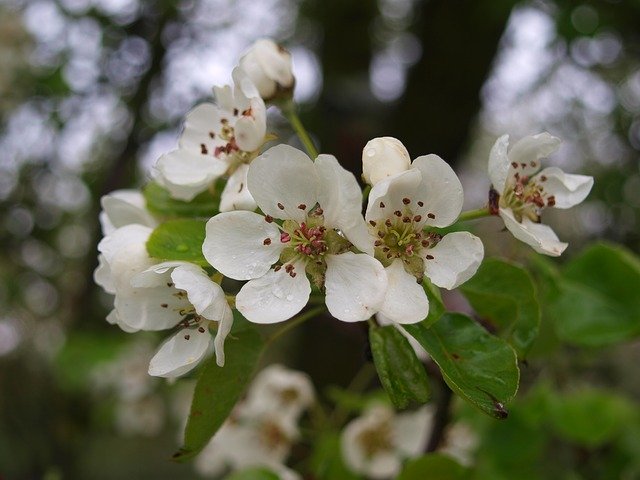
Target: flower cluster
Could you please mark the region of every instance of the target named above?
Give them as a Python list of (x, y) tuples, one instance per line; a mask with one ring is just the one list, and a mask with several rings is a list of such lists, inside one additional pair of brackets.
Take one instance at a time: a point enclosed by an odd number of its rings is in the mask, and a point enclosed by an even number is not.
[(258, 374), (249, 389), (246, 398), (236, 406), (232, 414), (195, 461), (196, 470), (203, 475), (216, 477), (229, 468), (233, 470), (256, 466), (266, 467), (278, 473), (280, 478), (287, 480), (294, 480), (301, 477), (284, 465), (293, 445), (300, 435), (298, 425), (299, 419), (315, 400), (313, 385), (308, 377), (303, 373), (287, 369), (279, 365), (271, 365)]
[[(205, 230), (200, 261), (185, 261), (183, 257), (151, 256), (147, 247), (152, 232), (172, 216), (151, 214), (140, 191), (116, 191), (103, 198), (101, 220), (105, 238), (99, 243), (99, 263), (94, 280), (114, 297), (114, 308), (107, 319), (126, 331), (171, 330), (172, 334), (150, 361), (149, 374), (172, 378), (187, 373), (214, 349), (218, 365), (225, 365), (224, 342), (232, 327), (234, 308), (252, 323), (267, 324), (285, 321), (300, 313), (310, 301), (324, 303), (331, 316), (349, 323), (380, 317), (395, 325), (420, 323), (429, 313), (429, 302), (423, 283), (428, 282), (443, 289), (454, 289), (472, 277), (482, 261), (485, 249), (479, 237), (458, 228), (464, 199), (462, 184), (451, 167), (436, 154), (422, 155), (412, 161), (406, 148), (394, 137), (373, 138), (362, 150), (362, 179), (370, 186), (363, 192), (354, 174), (344, 169), (333, 155), (317, 155), (313, 145), (306, 144), (310, 155), (283, 143), (264, 150), (275, 137), (267, 133), (267, 105), (276, 105), (288, 113), (295, 112), (291, 99), (295, 81), (288, 52), (269, 40), (259, 40), (240, 60), (233, 72), (233, 84), (214, 88), (215, 102), (198, 105), (186, 117), (178, 148), (162, 156), (154, 167), (153, 179), (185, 213), (196, 197), (212, 192), (219, 201), (212, 215), (195, 214)], [(554, 166), (538, 172), (541, 159), (556, 150), (559, 140), (545, 133), (520, 140), (507, 152), (508, 137), (500, 137), (491, 151), (488, 170), (493, 186), (485, 213), (499, 215), (513, 235), (544, 254), (558, 255), (566, 248), (549, 227), (540, 223), (541, 211), (547, 207), (567, 208), (584, 200), (594, 183), (591, 177), (565, 174)], [(222, 287), (224, 277), (245, 283), (230, 290)]]

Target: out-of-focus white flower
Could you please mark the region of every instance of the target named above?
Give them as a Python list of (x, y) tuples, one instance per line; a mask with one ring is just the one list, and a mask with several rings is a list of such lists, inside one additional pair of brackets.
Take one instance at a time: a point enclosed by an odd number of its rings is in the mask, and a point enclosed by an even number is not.
[(341, 444), (342, 454), (346, 464), (353, 471), (374, 479), (395, 478), (401, 469), (402, 463), (405, 459), (416, 457), (423, 451), (429, 436), (433, 413), (426, 406), (412, 413), (395, 414), (389, 407), (381, 405), (375, 405), (364, 412), (362, 416), (351, 421), (344, 429), (341, 436)]
[(459, 461), (462, 465), (469, 466), (473, 465), (473, 456), (479, 444), (479, 437), (466, 423), (458, 422), (449, 427), (445, 434), (444, 446), (437, 451), (447, 454)]
[(96, 282), (104, 287), (107, 292), (115, 294), (114, 309), (106, 319), (111, 323), (117, 324), (124, 330), (130, 332), (141, 330), (161, 330), (179, 327), (178, 332), (162, 345), (150, 362), (149, 373), (155, 376), (174, 377), (184, 374), (194, 367), (208, 352), (212, 339), (208, 328), (217, 324), (217, 332), (214, 344), (218, 365), (224, 365), (224, 341), (233, 323), (233, 316), (222, 288), (210, 279), (204, 270), (198, 266), (185, 262), (167, 262), (156, 264), (147, 254), (145, 245), (152, 230), (140, 225), (128, 225), (118, 229), (103, 239), (98, 246), (102, 260), (94, 275)]
[(425, 233), (425, 227), (445, 227), (451, 225), (459, 216), (463, 202), (463, 190), (460, 181), (449, 165), (436, 155), (416, 157), (408, 170), (382, 180), (375, 184), (370, 192), (366, 214), (371, 241), (375, 248), (375, 257), (382, 262), (387, 273), (388, 287), (380, 313), (396, 323), (405, 324), (416, 323), (426, 318), (429, 308), (428, 299), (420, 283), (425, 275), (437, 286), (449, 289), (456, 288), (474, 275), (482, 260), (484, 253), (483, 245), (479, 238), (467, 232), (454, 232), (443, 236), (436, 233)]
[(411, 158), (406, 148), (398, 139), (391, 137), (379, 137), (371, 140), (366, 144), (363, 150), (362, 155), (363, 180), (370, 185), (375, 185), (380, 181), (390, 176), (400, 173), (409, 169), (411, 164)]
[(533, 247), (536, 252), (552, 256), (559, 256), (566, 248), (568, 244), (560, 241), (554, 231), (548, 226), (540, 223), (540, 215), (544, 207), (569, 208), (582, 202), (588, 195), (593, 185), (593, 178), (589, 176), (568, 174), (556, 167), (550, 167), (540, 171), (541, 160), (557, 150), (561, 140), (546, 133), (525, 137), (514, 144), (508, 152), (509, 139), (508, 134), (498, 138), (491, 150), (489, 159), (488, 170), (493, 187), (499, 195), (498, 205), (490, 206), (503, 220), (507, 229), (519, 240)]
[(315, 398), (313, 385), (309, 377), (304, 373), (288, 369), (280, 365), (275, 364), (267, 367), (260, 372), (252, 383), (245, 402), (248, 409), (254, 412), (277, 412), (281, 415), (297, 420), (303, 411), (307, 409), (313, 402)]
[(279, 365), (273, 365), (262, 370), (251, 385), (246, 399), (235, 408), (232, 414), (195, 461), (196, 470), (204, 476), (218, 476), (227, 469), (236, 470), (256, 466), (266, 467), (278, 474), (281, 479), (292, 480), (300, 478), (298, 474), (284, 465), (293, 444), (299, 437), (297, 422), (300, 415), (313, 401), (313, 388), (306, 374), (287, 369)]
[(286, 49), (269, 39), (258, 39), (240, 59), (239, 65), (255, 85), (264, 101), (270, 100), (279, 96), (291, 96), (295, 83), (295, 79), (293, 75), (291, 54)]
[(179, 141), (179, 148), (162, 156), (158, 161), (155, 168), (156, 181), (166, 188), (174, 198), (187, 201), (191, 200), (198, 194), (204, 191), (217, 179), (226, 174), (229, 179), (221, 195), (220, 211), (227, 211), (238, 209), (254, 210), (255, 204), (246, 187), (247, 164), (254, 158), (265, 141), (266, 127), (266, 107), (255, 86), (243, 71), (237, 68), (233, 72), (234, 86), (214, 87), (216, 103), (203, 103), (194, 108), (186, 117), (183, 131)]
[[(351, 322), (365, 320), (377, 311), (384, 299), (387, 282), (382, 265), (370, 255), (373, 250), (361, 212), (361, 192), (354, 176), (340, 166), (334, 156), (320, 154), (314, 163), (305, 153), (286, 145), (279, 145), (268, 150), (251, 164), (248, 176), (249, 190), (265, 216), (250, 212), (228, 212), (217, 215), (207, 222), (203, 253), (210, 264), (225, 276), (239, 280), (249, 280), (236, 296), (236, 308), (249, 320), (256, 323), (273, 323), (283, 321), (298, 313), (307, 303), (311, 289), (308, 274), (316, 285), (326, 289), (326, 302), (329, 312), (338, 319)], [(366, 254), (357, 254), (349, 251), (353, 244)], [(273, 219), (283, 219), (282, 226)]]
[(123, 189), (114, 191), (102, 197), (101, 200), (102, 211), (99, 217), (103, 234), (108, 235), (120, 227), (131, 224), (138, 224), (150, 227), (156, 227), (157, 221), (146, 208), (145, 199), (140, 191), (131, 189)]

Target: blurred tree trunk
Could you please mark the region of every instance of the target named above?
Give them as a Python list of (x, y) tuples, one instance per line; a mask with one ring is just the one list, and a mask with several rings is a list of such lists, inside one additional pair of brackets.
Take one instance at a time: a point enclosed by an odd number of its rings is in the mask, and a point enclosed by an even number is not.
[(422, 154), (435, 153), (454, 165), (467, 144), (470, 129), (474, 122), (481, 106), (480, 91), (492, 67), (499, 43), (515, 1), (503, 0), (432, 0), (421, 2), (421, 8), (413, 29), (422, 44), (423, 53), (421, 59), (410, 71), (405, 93), (397, 107), (390, 113), (385, 124), (385, 134), (400, 138), (414, 158)]

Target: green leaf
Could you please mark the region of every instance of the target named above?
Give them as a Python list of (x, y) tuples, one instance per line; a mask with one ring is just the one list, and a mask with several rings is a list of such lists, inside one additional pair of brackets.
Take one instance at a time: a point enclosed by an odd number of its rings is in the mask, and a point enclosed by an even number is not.
[(558, 282), (558, 292), (550, 298), (548, 313), (554, 324), (559, 337), (566, 342), (579, 345), (594, 346), (607, 345), (633, 338), (640, 334), (640, 296), (637, 289), (640, 284), (640, 260), (633, 253), (619, 246), (600, 244), (588, 249), (570, 262), (563, 270), (563, 275)]
[(421, 323), (426, 327), (430, 326), (440, 319), (440, 317), (444, 314), (446, 310), (442, 301), (440, 291), (436, 286), (432, 284), (430, 280), (425, 276), (422, 283), (425, 292), (429, 301), (429, 312), (427, 318)]
[(186, 219), (176, 219), (167, 221), (158, 226), (151, 234), (146, 245), (148, 254), (152, 257), (163, 260), (178, 261), (185, 261), (197, 264), (201, 266), (209, 266), (202, 253), (202, 247), (205, 237), (205, 227), (206, 223), (204, 220)]
[(327, 431), (320, 434), (315, 442), (314, 449), (310, 462), (311, 469), (317, 479), (322, 480), (357, 480), (362, 477), (350, 471), (344, 463), (342, 456), (340, 440), (340, 434), (333, 432)]
[(464, 480), (470, 477), (470, 470), (461, 465), (449, 456), (441, 454), (433, 453), (409, 461), (396, 480)]
[(534, 284), (530, 275), (525, 269), (514, 264), (498, 259), (485, 259), (475, 276), (459, 287), (474, 309), (488, 326), (490, 331), (494, 331), (512, 345), (520, 358), (524, 358), (537, 337), (540, 320), (540, 314)]
[(625, 426), (636, 418), (636, 413), (632, 404), (623, 397), (592, 389), (583, 389), (561, 397), (557, 397), (551, 408), (551, 421), (555, 431), (561, 436), (566, 439), (591, 448), (599, 447), (609, 441), (614, 440)]
[(519, 373), (516, 354), (512, 347), (503, 340), (492, 335), (470, 318), (464, 315), (455, 313), (446, 313), (429, 329), (420, 324), (407, 325), (403, 327), (423, 346), (440, 368), (446, 383), (458, 394), (484, 412), (497, 418), (506, 418), (508, 413), (504, 406), (514, 397), (518, 387)]
[[(168, 191), (156, 183), (151, 182), (144, 188), (143, 192), (148, 210), (155, 214), (168, 217), (203, 217), (210, 218), (219, 212), (219, 195), (212, 195), (210, 192), (206, 191), (198, 195), (192, 200), (187, 202), (171, 198)], [(216, 185), (216, 192), (221, 191), (221, 185)]]
[(279, 480), (280, 478), (277, 474), (265, 468), (253, 468), (235, 472), (225, 477), (225, 480)]
[(234, 310), (234, 326), (225, 343), (226, 362), (224, 367), (218, 367), (213, 356), (206, 361), (201, 371), (196, 384), (189, 417), (185, 431), (184, 443), (178, 452), (173, 455), (173, 460), (184, 461), (196, 456), (207, 444), (229, 415), (238, 400), (244, 392), (253, 374), (264, 345), (262, 338), (254, 326), (244, 319), (238, 312)]
[(430, 393), (427, 376), (425, 370), (408, 341), (398, 330), (395, 326), (374, 327), (369, 330), (369, 337), (373, 358), (381, 383), (394, 405), (400, 409), (406, 408), (411, 402), (424, 403), (429, 399)]

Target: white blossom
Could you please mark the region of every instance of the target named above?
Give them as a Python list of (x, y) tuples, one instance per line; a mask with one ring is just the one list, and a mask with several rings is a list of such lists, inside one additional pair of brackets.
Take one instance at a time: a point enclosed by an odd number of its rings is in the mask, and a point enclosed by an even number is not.
[[(367, 319), (381, 307), (387, 283), (386, 276), (380, 263), (369, 255), (373, 250), (361, 212), (361, 192), (354, 176), (342, 168), (332, 155), (320, 155), (314, 162), (301, 151), (286, 145), (279, 145), (268, 150), (251, 164), (248, 175), (249, 190), (265, 216), (245, 211), (225, 212), (214, 217), (207, 223), (203, 254), (210, 264), (225, 276), (238, 280), (248, 280), (236, 297), (236, 308), (249, 320), (256, 323), (275, 323), (291, 318), (307, 304), (311, 290), (310, 277), (317, 286), (325, 289), (328, 311), (342, 321), (358, 321)], [(353, 245), (366, 253), (354, 253), (350, 250)], [(283, 220), (280, 225), (275, 219)]]
[(499, 195), (497, 212), (503, 220), (507, 229), (518, 239), (533, 247), (536, 252), (552, 256), (559, 256), (566, 248), (568, 244), (560, 241), (554, 231), (548, 226), (540, 223), (542, 210), (547, 207), (565, 209), (581, 203), (588, 195), (593, 185), (593, 178), (589, 176), (568, 174), (556, 167), (550, 167), (540, 171), (541, 160), (557, 150), (562, 141), (545, 132), (534, 136), (529, 136), (517, 141), (508, 152), (509, 138), (507, 134), (499, 138), (491, 149), (488, 167), (489, 174), (493, 187)]
[(484, 253), (483, 245), (479, 238), (467, 232), (455, 232), (444, 235), (424, 230), (430, 227), (445, 227), (451, 225), (459, 216), (463, 201), (463, 191), (459, 179), (449, 165), (436, 155), (416, 157), (408, 170), (379, 181), (371, 190), (365, 217), (367, 221), (371, 241), (375, 248), (375, 256), (385, 267), (388, 279), (386, 296), (379, 312), (389, 319), (400, 324), (415, 323), (425, 319), (429, 308), (427, 296), (421, 284), (425, 275), (437, 286), (452, 289), (465, 282), (474, 275), (482, 260)]
[(178, 331), (162, 345), (150, 362), (149, 373), (154, 376), (173, 377), (181, 375), (192, 369), (208, 353), (212, 340), (209, 328), (218, 326), (214, 344), (217, 363), (224, 366), (224, 341), (233, 323), (233, 315), (221, 287), (210, 279), (204, 270), (198, 266), (185, 262), (166, 262), (157, 264), (148, 254), (145, 246), (151, 232), (150, 228), (135, 224), (119, 228), (102, 240), (98, 246), (101, 256), (101, 263), (94, 274), (95, 279), (106, 291), (115, 295), (114, 309), (106, 319), (110, 322), (118, 325), (124, 330), (130, 332), (142, 330), (163, 330), (179, 327)]
[(294, 480), (300, 478), (298, 474), (285, 466), (293, 444), (300, 436), (297, 424), (300, 414), (309, 407), (314, 397), (312, 384), (305, 374), (277, 365), (271, 365), (260, 372), (250, 386), (246, 399), (240, 402), (218, 432), (195, 460), (195, 468), (200, 474), (208, 476), (219, 476), (227, 469), (236, 470), (256, 466), (265, 467), (275, 472), (284, 480)]
[(291, 95), (295, 82), (292, 69), (292, 60), (291, 55), (286, 49), (269, 39), (258, 39), (241, 58), (238, 65), (247, 75), (256, 86), (261, 96), (265, 100), (272, 99), (280, 94)]
[(390, 176), (400, 173), (409, 169), (411, 164), (411, 158), (405, 146), (397, 139), (392, 137), (380, 137), (370, 140), (365, 146), (362, 153), (362, 165), (363, 169), (362, 178), (368, 184), (373, 185)]
[(400, 471), (404, 460), (418, 456), (424, 449), (428, 440), (433, 414), (426, 406), (413, 412), (397, 414), (387, 406), (376, 404), (365, 411), (363, 415), (351, 421), (344, 429), (341, 436), (341, 450), (346, 465), (355, 472), (374, 479), (396, 478)]
[(438, 451), (452, 457), (465, 466), (471, 466), (473, 463), (474, 455), (479, 445), (480, 440), (477, 433), (466, 423), (461, 422), (457, 422), (448, 427), (445, 434), (444, 445)]
[(214, 181), (224, 175), (229, 177), (227, 184), (221, 195), (220, 211), (239, 209), (254, 210), (255, 204), (246, 187), (247, 164), (254, 158), (265, 141), (266, 127), (266, 107), (255, 86), (243, 71), (237, 68), (233, 72), (234, 86), (214, 87), (216, 103), (204, 103), (197, 106), (186, 116), (184, 128), (179, 141), (179, 148), (164, 155), (159, 159), (155, 167), (155, 180), (166, 188), (174, 198), (187, 201), (191, 200), (198, 194), (208, 189)]
[(103, 234), (108, 235), (120, 227), (131, 224), (138, 224), (150, 227), (155, 227), (158, 222), (146, 208), (146, 203), (141, 191), (130, 189), (123, 189), (114, 191), (102, 197), (101, 202), (102, 210), (99, 217)]
[(297, 420), (303, 412), (313, 403), (315, 398), (313, 386), (308, 376), (304, 373), (288, 369), (280, 365), (275, 364), (269, 366), (262, 370), (252, 383), (248, 391), (246, 401), (247, 408), (254, 412), (277, 412), (281, 415)]

